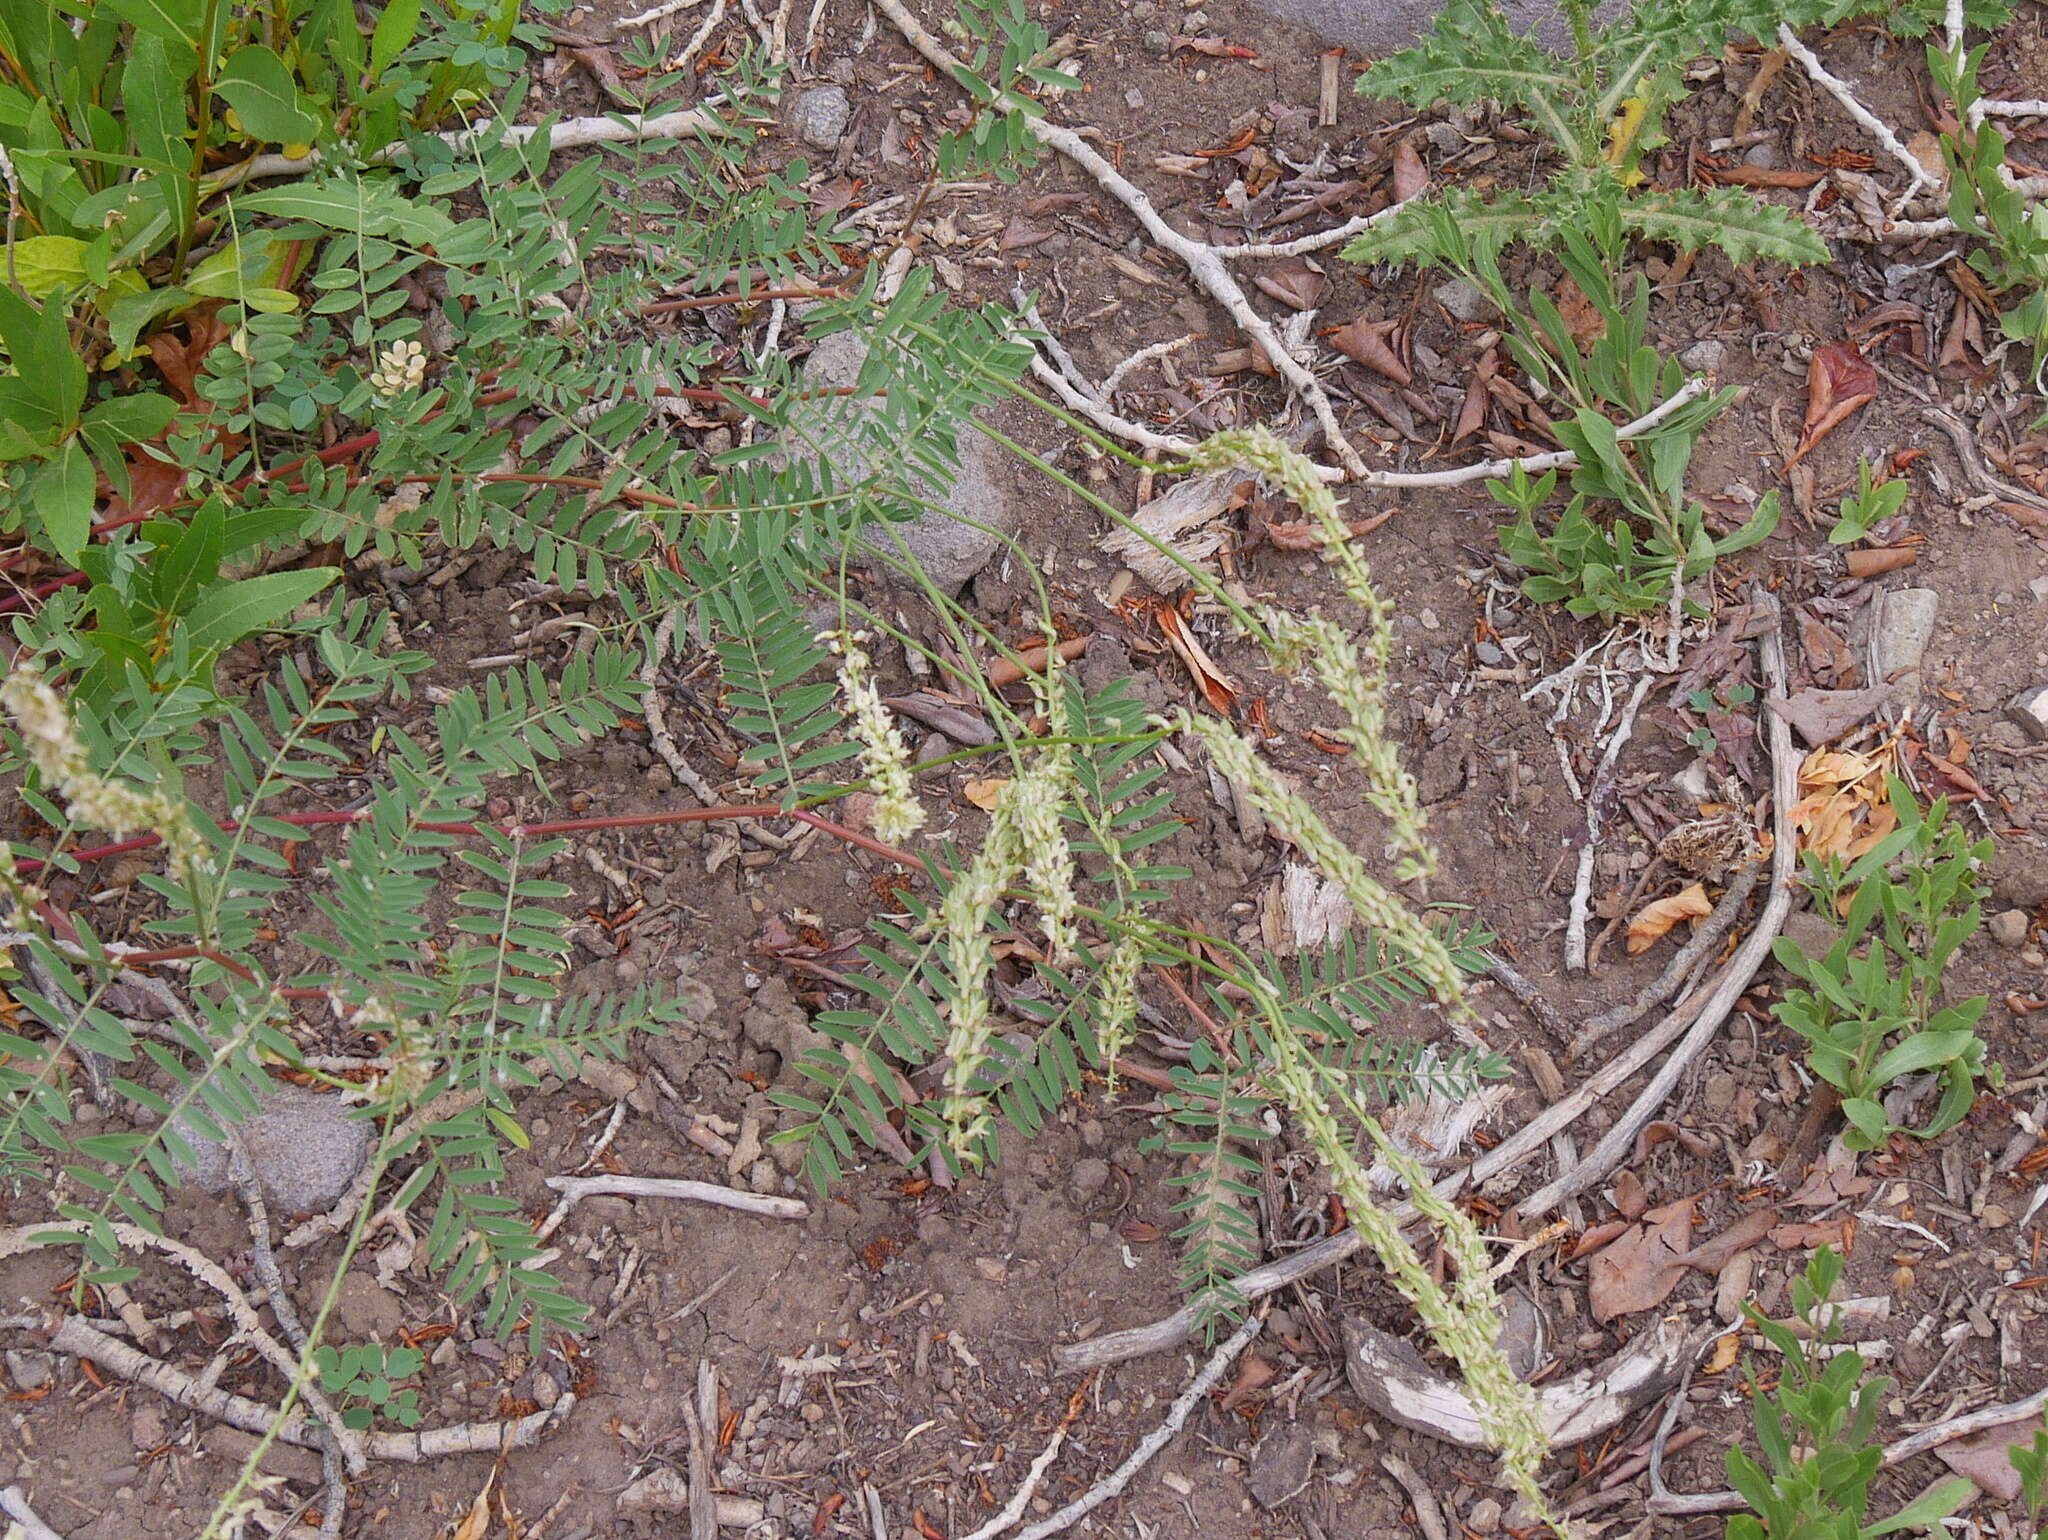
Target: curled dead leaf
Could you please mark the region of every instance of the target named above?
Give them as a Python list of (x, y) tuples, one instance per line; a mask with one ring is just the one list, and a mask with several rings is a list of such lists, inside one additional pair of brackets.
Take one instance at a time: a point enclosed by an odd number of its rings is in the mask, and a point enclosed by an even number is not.
[(1677, 894), (1654, 901), (1632, 918), (1625, 931), (1625, 948), (1629, 955), (1638, 955), (1673, 929), (1681, 920), (1705, 917), (1712, 913), (1712, 904), (1707, 898), (1702, 884), (1696, 882)]
[(1155, 601), (1154, 612), (1166, 641), (1187, 667), (1207, 703), (1220, 715), (1230, 715), (1238, 694), (1236, 687), (1220, 670), (1173, 604), (1164, 600)]
[(1918, 549), (1909, 545), (1900, 547), (1863, 548), (1850, 551), (1844, 555), (1844, 569), (1850, 577), (1859, 579), (1871, 577), (1912, 566), (1917, 562)]
[(1853, 343), (1843, 342), (1816, 345), (1808, 364), (1808, 399), (1799, 445), (1787, 463), (1787, 471), (1805, 457), (1827, 434), (1878, 395), (1880, 375)]
[(1379, 320), (1360, 317), (1329, 332), (1328, 341), (1341, 352), (1399, 385), (1407, 385), (1413, 383), (1413, 374), (1396, 349), (1397, 335), (1402, 325), (1400, 318)]

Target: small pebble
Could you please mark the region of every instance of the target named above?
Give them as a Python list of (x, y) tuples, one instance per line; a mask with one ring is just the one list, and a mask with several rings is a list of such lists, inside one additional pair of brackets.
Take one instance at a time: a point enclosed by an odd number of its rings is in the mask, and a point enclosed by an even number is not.
[(812, 1402), (804, 1405), (801, 1410), (801, 1414), (805, 1422), (815, 1424), (821, 1421), (826, 1415), (824, 1407), (820, 1403)]
[(2029, 916), (2026, 911), (2015, 908), (2006, 910), (1992, 917), (1989, 923), (1990, 933), (1998, 945), (2008, 950), (2017, 950), (2025, 944), (2029, 927)]
[(1506, 659), (1506, 655), (1500, 647), (1490, 641), (1478, 641), (1474, 647), (1475, 656), (1482, 665), (1492, 667), (1502, 666)]
[(1473, 1505), (1465, 1521), (1468, 1528), (1482, 1535), (1492, 1535), (1500, 1529), (1503, 1517), (1502, 1504), (1492, 1497), (1482, 1497)]
[(1165, 57), (1170, 53), (1172, 45), (1170, 35), (1163, 30), (1151, 29), (1143, 34), (1141, 41), (1144, 50), (1159, 57)]

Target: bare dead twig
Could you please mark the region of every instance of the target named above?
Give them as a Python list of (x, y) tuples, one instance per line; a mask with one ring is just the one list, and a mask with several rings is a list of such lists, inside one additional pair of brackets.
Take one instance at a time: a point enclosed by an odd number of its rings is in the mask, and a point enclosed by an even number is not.
[(1638, 681), (1610, 737), (1585, 798), (1587, 841), (1580, 851), (1575, 882), (1568, 913), (1564, 961), (1567, 971), (1584, 972), (1587, 967), (1587, 930), (1591, 886), (1600, 841), (1604, 831), (1606, 802), (1613, 788), (1619, 754), (1632, 735), (1636, 717), (1649, 692), (1659, 680), (1647, 672)]
[(713, 1458), (718, 1436), (716, 1372), (708, 1359), (701, 1359), (698, 1368), (695, 1406), (686, 1400), (683, 1409), (689, 1440), (689, 1508), (691, 1540), (716, 1540), (718, 1526), (714, 1484)]
[(1067, 1529), (1094, 1510), (1122, 1493), (1143, 1467), (1178, 1433), (1189, 1417), (1230, 1366), (1264, 1327), (1264, 1314), (1252, 1312), (1212, 1356), (1171, 1407), (1162, 1423), (1145, 1436), (1117, 1469), (1085, 1493), (1046, 1518), (1018, 1532), (1017, 1540), (1044, 1540)]
[(1752, 862), (1739, 870), (1717, 906), (1667, 964), (1663, 972), (1628, 999), (1588, 1019), (1578, 1032), (1570, 1038), (1566, 1056), (1577, 1059), (1589, 1048), (1637, 1020), (1649, 1010), (1670, 998), (1699, 962), (1714, 949), (1737, 920), (1760, 879), (1761, 867)]
[(1450, 1540), (1441, 1508), (1428, 1483), (1407, 1462), (1396, 1455), (1390, 1453), (1381, 1456), (1381, 1466), (1407, 1494), (1414, 1508), (1418, 1527), (1426, 1540)]
[[(1331, 400), (1311, 370), (1289, 352), (1273, 326), (1252, 307), (1244, 291), (1222, 261), (1217, 248), (1184, 235), (1163, 219), (1147, 194), (1128, 180), (1078, 133), (1041, 117), (1026, 117), (1021, 120), (1031, 135), (1071, 160), (1128, 209), (1155, 243), (1174, 254), (1208, 293), (1229, 313), (1233, 321), (1263, 350), (1274, 367), (1314, 415), (1332, 452), (1353, 478), (1368, 479), (1368, 467), (1343, 432)], [(902, 0), (872, 0), (875, 5), (934, 66), (952, 76), (965, 66), (909, 12)]]
[(1838, 102), (1842, 107), (1908, 173), (1909, 183), (1893, 203), (1893, 212), (1903, 209), (1923, 187), (1931, 187), (1933, 182), (1926, 169), (1898, 138), (1891, 128), (1861, 103), (1847, 83), (1829, 71), (1789, 25), (1780, 23), (1776, 39), (1787, 54), (1799, 63), (1811, 79)]
[[(205, 1385), (197, 1378), (85, 1325), (80, 1317), (67, 1317), (50, 1340), (50, 1350), (88, 1359), (112, 1373), (150, 1389), (183, 1406), (250, 1433), (263, 1435), (275, 1424), (280, 1441), (317, 1450), (324, 1431), (310, 1419), (294, 1416), (281, 1421), (276, 1408)], [(550, 1425), (566, 1415), (578, 1398), (566, 1392), (553, 1408), (512, 1421), (458, 1424), (435, 1429), (368, 1434), (363, 1445), (369, 1459), (411, 1464), (446, 1456), (496, 1452), (533, 1445)]]
[[(1575, 1169), (1563, 1173), (1517, 1205), (1514, 1213), (1526, 1220), (1546, 1214), (1559, 1203), (1604, 1177), (1625, 1159), (1640, 1128), (1652, 1119), (1684, 1072), (1712, 1038), (1768, 955), (1791, 907), (1797, 852), (1790, 811), (1797, 800), (1798, 757), (1785, 716), (1767, 708), (1764, 715), (1772, 758), (1774, 843), (1770, 891), (1756, 925), (1718, 976), (1684, 1034), (1642, 1092)], [(1787, 687), (1787, 671), (1781, 632), (1775, 624), (1758, 640), (1768, 696), (1783, 700)]]
[[(265, 1328), (249, 1298), (221, 1266), (191, 1246), (133, 1225), (114, 1223), (109, 1228), (122, 1247), (151, 1250), (170, 1259), (222, 1298), (236, 1333), (289, 1382), (298, 1377), (299, 1360)], [(365, 1469), (365, 1453), (353, 1430), (347, 1429), (339, 1414), (315, 1384), (308, 1382), (302, 1392), (322, 1424), (334, 1431), (352, 1475)], [(54, 1221), (0, 1231), (0, 1259), (35, 1249), (39, 1237), (62, 1234), (85, 1237), (94, 1227), (82, 1221)], [(120, 1351), (154, 1363), (146, 1354), (106, 1337)], [(64, 1323), (90, 1332), (75, 1316)], [(316, 1433), (304, 1441), (308, 1447), (319, 1448)]]
[(0, 1489), (0, 1513), (21, 1526), (24, 1540), (65, 1540), (59, 1534), (40, 1519), (29, 1504), (21, 1486), (8, 1486)]
[(693, 1180), (605, 1175), (582, 1177), (547, 1177), (546, 1185), (564, 1196), (536, 1232), (536, 1239), (547, 1240), (580, 1201), (593, 1196), (660, 1197), (700, 1202), (758, 1216), (786, 1220), (808, 1219), (810, 1207), (800, 1199), (762, 1195)]

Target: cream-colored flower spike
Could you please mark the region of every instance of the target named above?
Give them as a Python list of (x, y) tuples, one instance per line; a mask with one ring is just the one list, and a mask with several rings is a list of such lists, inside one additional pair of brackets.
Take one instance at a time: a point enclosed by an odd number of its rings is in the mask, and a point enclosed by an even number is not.
[(165, 844), (173, 877), (183, 883), (206, 868), (206, 846), (191, 822), (190, 811), (182, 801), (92, 772), (62, 696), (32, 667), (16, 667), (0, 680), (0, 701), (14, 721), (37, 773), (67, 801), (72, 817), (81, 825), (105, 830), (120, 839), (145, 830), (156, 833)]
[(838, 669), (841, 687), (852, 716), (854, 734), (862, 746), (862, 766), (877, 799), (872, 823), (877, 838), (889, 843), (901, 841), (923, 826), (927, 815), (913, 788), (910, 750), (871, 678), (871, 660), (861, 646), (864, 636), (843, 631), (825, 634), (820, 640), (840, 658)]

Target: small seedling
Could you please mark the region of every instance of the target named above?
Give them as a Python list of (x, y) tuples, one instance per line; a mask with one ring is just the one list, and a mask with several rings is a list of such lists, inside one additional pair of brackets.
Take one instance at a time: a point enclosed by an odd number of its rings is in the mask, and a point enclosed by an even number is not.
[[(1735, 709), (1752, 704), (1756, 698), (1756, 688), (1747, 684), (1737, 684), (1727, 688), (1717, 698), (1714, 693), (1704, 689), (1693, 691), (1685, 698), (1691, 709), (1705, 718), (1716, 709)], [(1718, 752), (1720, 744), (1710, 723), (1704, 723), (1687, 736), (1686, 742), (1705, 756)]]
[(1828, 536), (1829, 543), (1837, 545), (1853, 544), (1865, 538), (1873, 528), (1897, 514), (1903, 507), (1910, 493), (1910, 485), (1904, 478), (1875, 480), (1869, 460), (1859, 459), (1857, 490), (1841, 500), (1839, 521)]
[[(1989, 1002), (1985, 995), (1943, 1006), (1942, 975), (1951, 957), (1981, 925), (1979, 866), (1992, 854), (1990, 841), (1973, 842), (1948, 818), (1946, 800), (1937, 800), (1923, 813), (1904, 782), (1890, 779), (1889, 802), (1896, 829), (1852, 862), (1807, 852), (1804, 878), (1822, 915), (1842, 915), (1841, 935), (1823, 956), (1811, 957), (1787, 937), (1774, 943), (1775, 960), (1809, 987), (1790, 989), (1773, 1013), (1807, 1041), (1811, 1070), (1841, 1093), (1850, 1149), (1876, 1150), (1896, 1131), (1929, 1140), (1959, 1123), (1974, 1102), (1976, 1076), (1985, 1073), (1985, 1045), (1973, 1030)], [(1930, 1122), (1914, 1130), (1893, 1123), (1880, 1100), (1886, 1086), (1907, 1074), (1937, 1072), (1942, 1095)]]
[(340, 1347), (322, 1345), (316, 1348), (312, 1359), (324, 1393), (341, 1403), (342, 1420), (349, 1429), (367, 1430), (380, 1416), (408, 1429), (419, 1425), (423, 1416), (416, 1388), (397, 1384), (417, 1374), (424, 1365), (424, 1354), (412, 1347), (387, 1348), (378, 1342)]
[(1764, 1463), (1731, 1446), (1725, 1458), (1729, 1479), (1754, 1512), (1729, 1518), (1724, 1540), (1869, 1540), (1877, 1536), (1935, 1528), (1974, 1492), (1971, 1482), (1958, 1478), (1937, 1484), (1905, 1508), (1883, 1520), (1866, 1524), (1872, 1482), (1884, 1454), (1871, 1435), (1890, 1380), (1883, 1377), (1865, 1380), (1866, 1361), (1853, 1347), (1838, 1346), (1839, 1322), (1827, 1301), (1842, 1273), (1842, 1257), (1824, 1245), (1792, 1285), (1793, 1308), (1803, 1330), (1766, 1318), (1752, 1306), (1745, 1306), (1751, 1325), (1782, 1355), (1783, 1367), (1776, 1388), (1767, 1390), (1752, 1364), (1747, 1366), (1753, 1420)]

